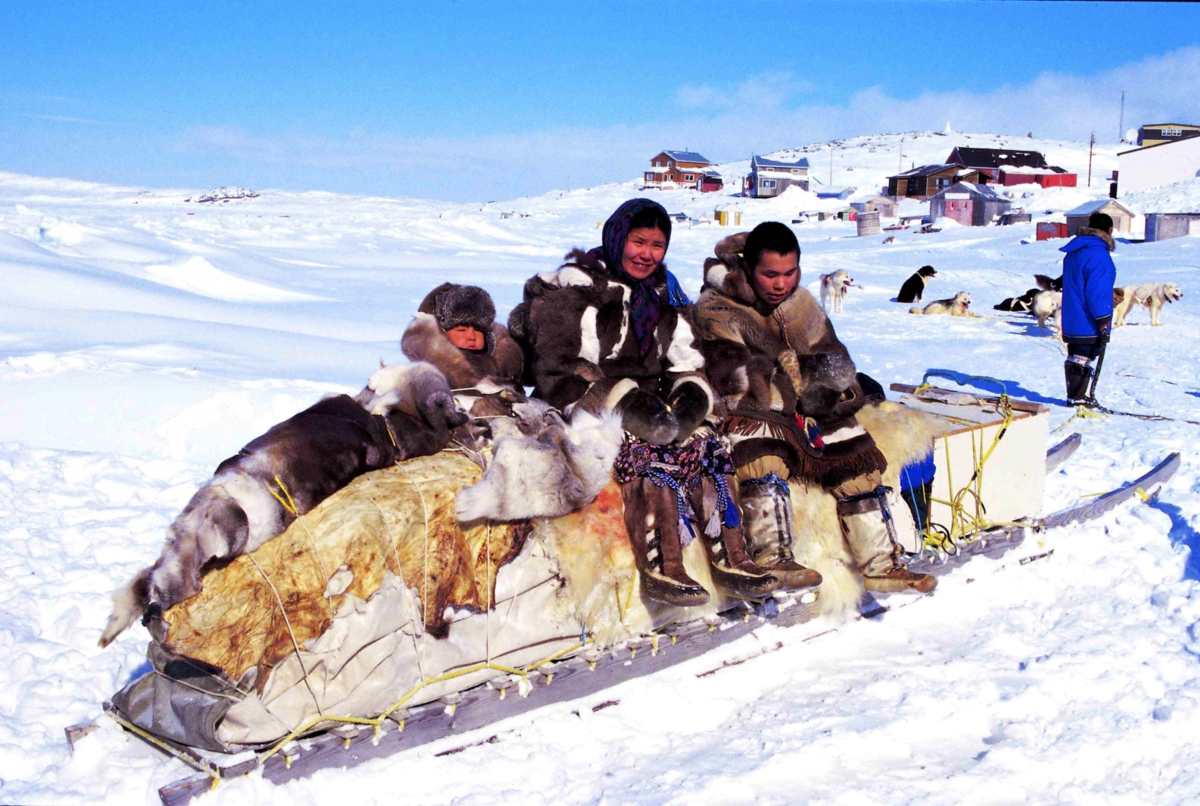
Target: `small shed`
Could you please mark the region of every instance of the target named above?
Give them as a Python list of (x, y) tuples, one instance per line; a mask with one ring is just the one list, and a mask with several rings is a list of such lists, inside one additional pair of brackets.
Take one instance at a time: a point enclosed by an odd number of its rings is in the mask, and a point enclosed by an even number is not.
[(861, 212), (878, 212), (881, 217), (892, 218), (896, 217), (896, 202), (887, 196), (877, 196), (864, 201), (851, 203), (852, 207)]
[(933, 221), (943, 218), (949, 218), (965, 226), (986, 226), (1008, 211), (1012, 202), (999, 194), (989, 186), (964, 182), (960, 182), (930, 197), (930, 216)]
[(1145, 234), (1145, 241), (1150, 242), (1164, 240), (1191, 235), (1200, 235), (1200, 213), (1151, 213), (1146, 215)]
[(723, 189), (723, 178), (715, 171), (704, 171), (696, 181), (696, 189), (702, 193), (719, 191)]
[(1001, 215), (1000, 224), (1005, 226), (1023, 223), (1029, 223), (1033, 220), (1030, 213), (1025, 212), (1018, 210), (1011, 210)]
[(815, 194), (821, 199), (837, 199), (842, 200), (846, 199), (853, 194), (856, 188), (852, 187), (838, 186), (823, 186), (816, 189)]
[(1067, 212), (1066, 221), (1068, 232), (1073, 235), (1080, 226), (1087, 226), (1089, 218), (1093, 213), (1100, 212), (1109, 215), (1114, 223), (1114, 232), (1130, 232), (1133, 221), (1137, 214), (1116, 200), (1107, 198), (1088, 202)]

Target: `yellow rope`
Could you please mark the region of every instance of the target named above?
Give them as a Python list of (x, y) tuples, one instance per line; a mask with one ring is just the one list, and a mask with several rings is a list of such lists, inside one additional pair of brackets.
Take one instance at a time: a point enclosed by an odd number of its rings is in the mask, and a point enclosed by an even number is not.
[(523, 668), (516, 668), (488, 662), (483, 662), (461, 669), (443, 674), (417, 684), (396, 702), (375, 718), (349, 717), (322, 715), (311, 719), (279, 741), (264, 755), (258, 760), (260, 765), (282, 750), (285, 746), (300, 736), (325, 722), (354, 724), (374, 726), (376, 735), (379, 734), (386, 719), (427, 686), (457, 678), (487, 669), (518, 675), (527, 682), (529, 673), (546, 664), (554, 661), (585, 646), (587, 642), (579, 642), (544, 659)]
[[(267, 489), (294, 518), (298, 521), (308, 537), (313, 550), (317, 565), (327, 587), (331, 578), (316, 541), (303, 518), (299, 512), (298, 507), (280, 476), (276, 474), (273, 478), (286, 498), (281, 497), (274, 489), (267, 485)], [(331, 618), (334, 614), (332, 600), (326, 598)]]
[[(931, 497), (931, 501), (945, 505), (950, 508), (951, 520), (948, 528), (944, 528), (945, 535), (936, 531), (933, 524), (929, 524), (921, 534), (923, 545), (943, 553), (951, 553), (960, 545), (972, 542), (985, 530), (999, 526), (1022, 526), (1026, 524), (992, 521), (986, 517), (986, 509), (982, 497), (982, 490), (985, 466), (1014, 419), (1014, 414), (1007, 394), (1000, 394), (997, 407), (1005, 415), (990, 445), (984, 450), (984, 425), (972, 429), (969, 434), (974, 472), (971, 479), (960, 489), (955, 490), (948, 439), (943, 438), (946, 461), (947, 487), (951, 494), (950, 501)], [(965, 501), (969, 495), (974, 502), (974, 514), (968, 514)], [(979, 442), (974, 441), (976, 431), (979, 435)]]
[(1077, 419), (1088, 420), (1100, 420), (1107, 419), (1107, 415), (1103, 413), (1090, 410), (1083, 406), (1078, 406), (1075, 413), (1067, 420), (1053, 430), (1055, 433), (1065, 428), (1072, 422)]
[(209, 776), (211, 780), (210, 791), (217, 788), (220, 781), (220, 770), (208, 763), (181, 752), (171, 745), (161, 740), (118, 715), (115, 710), (110, 710), (106, 713), (124, 729), (129, 731), (197, 770)]

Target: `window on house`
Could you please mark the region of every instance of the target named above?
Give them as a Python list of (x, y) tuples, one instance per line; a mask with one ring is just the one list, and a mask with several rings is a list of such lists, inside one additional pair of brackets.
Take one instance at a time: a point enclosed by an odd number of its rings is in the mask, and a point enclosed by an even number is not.
[(776, 187), (776, 180), (770, 179), (765, 179), (761, 181), (761, 187), (765, 189), (772, 189)]
[(940, 189), (948, 187), (950, 183), (949, 179), (944, 177), (936, 179), (936, 186)]
[(1161, 131), (1161, 136), (1166, 137), (1180, 137), (1182, 134), (1182, 129), (1178, 128), (1163, 128)]
[(693, 174), (685, 174), (685, 180), (688, 181), (692, 181), (695, 179), (694, 178)]

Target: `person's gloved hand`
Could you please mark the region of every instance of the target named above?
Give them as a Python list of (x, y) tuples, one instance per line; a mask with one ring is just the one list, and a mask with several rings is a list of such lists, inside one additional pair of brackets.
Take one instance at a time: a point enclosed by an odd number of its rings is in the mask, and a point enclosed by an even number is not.
[(671, 411), (679, 425), (674, 439), (681, 442), (691, 435), (704, 421), (711, 411), (711, 398), (707, 391), (694, 381), (685, 380), (679, 383), (669, 400)]
[(674, 440), (679, 430), (679, 425), (674, 414), (660, 398), (650, 392), (637, 388), (625, 395), (615, 408), (622, 416), (622, 424), (625, 430), (634, 436), (654, 444), (668, 444)]
[(855, 366), (848, 356), (836, 353), (826, 353), (799, 356), (799, 366), (803, 383), (798, 396), (797, 409), (802, 415), (821, 420), (830, 415), (842, 396), (843, 391), (855, 382)]
[(1095, 323), (1100, 343), (1105, 343), (1110, 339), (1111, 333), (1112, 315), (1095, 318)]

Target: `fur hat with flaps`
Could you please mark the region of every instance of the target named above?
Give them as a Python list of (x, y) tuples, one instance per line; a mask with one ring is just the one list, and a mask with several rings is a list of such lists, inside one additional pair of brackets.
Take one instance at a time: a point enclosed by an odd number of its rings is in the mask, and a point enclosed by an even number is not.
[(464, 286), (451, 283), (445, 283), (431, 291), (422, 302), (419, 308), (419, 312), (433, 315), (442, 330), (447, 331), (460, 326), (469, 326), (486, 334), (490, 332), (495, 319), (495, 306), (490, 296), (484, 289), (474, 286)]

